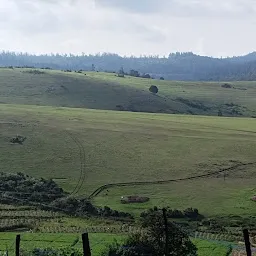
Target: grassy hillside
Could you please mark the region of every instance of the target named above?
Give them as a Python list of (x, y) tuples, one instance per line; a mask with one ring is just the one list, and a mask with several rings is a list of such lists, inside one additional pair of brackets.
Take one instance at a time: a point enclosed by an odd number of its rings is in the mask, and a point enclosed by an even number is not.
[[(255, 203), (249, 199), (256, 193), (255, 186), (256, 176), (255, 153), (256, 125), (254, 119), (154, 114), (77, 109), (1, 104), (0, 109), (0, 153), (1, 171), (8, 172), (24, 172), (32, 176), (53, 178), (67, 190), (71, 191), (79, 184), (77, 194), (88, 195), (98, 187), (107, 183), (166, 180), (182, 178), (214, 172), (232, 166), (236, 166), (238, 162), (245, 165), (226, 172), (218, 174), (200, 179), (157, 185), (118, 187), (105, 191), (94, 199), (97, 205), (108, 205), (115, 209), (137, 212), (155, 205), (159, 206), (168, 205), (173, 208), (197, 207), (204, 214), (209, 216), (234, 214), (239, 215), (256, 215)], [(132, 194), (146, 195), (150, 197), (150, 202), (139, 205), (120, 205), (120, 196)], [(17, 134), (28, 137), (23, 145), (13, 145), (8, 141)]]
[[(236, 82), (232, 83), (232, 88), (224, 88), (220, 86), (224, 83), (215, 83), (162, 81), (156, 80), (130, 77), (118, 78), (115, 74), (91, 72), (86, 73), (64, 72), (60, 71), (44, 70), (18, 69), (8, 69), (0, 68), (0, 103), (15, 104), (47, 105), (60, 107), (69, 107), (112, 110), (121, 110), (141, 112), (174, 113), (199, 114), (202, 115), (217, 115), (220, 110), (224, 116), (256, 116), (256, 103), (255, 99), (256, 95), (256, 82)], [(156, 95), (151, 94), (148, 89), (152, 85), (157, 85), (160, 92)]]

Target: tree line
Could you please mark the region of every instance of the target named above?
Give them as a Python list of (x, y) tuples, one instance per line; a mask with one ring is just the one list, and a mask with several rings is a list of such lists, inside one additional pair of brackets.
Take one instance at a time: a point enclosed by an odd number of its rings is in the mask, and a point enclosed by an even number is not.
[(129, 72), (129, 74), (136, 77), (142, 76), (157, 78), (163, 77), (167, 79), (176, 80), (202, 80), (209, 81), (214, 80), (218, 81), (222, 80), (256, 80), (256, 53), (251, 53), (244, 56), (228, 58), (222, 59), (196, 55), (191, 52), (179, 53), (172, 53), (167, 57), (152, 56), (128, 57), (122, 57), (116, 54), (107, 53), (92, 55), (55, 54), (47, 55), (34, 55), (26, 53), (0, 52), (0, 67), (6, 67), (10, 66), (19, 67), (24, 67), (47, 68), (63, 70), (74, 70), (118, 72), (122, 66), (124, 71)]

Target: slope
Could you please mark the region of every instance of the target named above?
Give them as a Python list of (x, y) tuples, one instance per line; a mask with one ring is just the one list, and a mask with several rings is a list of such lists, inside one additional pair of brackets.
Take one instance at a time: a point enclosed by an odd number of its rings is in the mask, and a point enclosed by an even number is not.
[[(89, 72), (85, 73), (66, 72), (49, 70), (43, 70), (21, 69), (16, 68), (14, 69), (0, 69), (0, 102), (8, 104), (25, 104), (64, 107), (99, 109), (140, 112), (171, 113), (210, 115), (217, 115), (220, 111), (225, 116), (255, 116), (256, 102), (255, 103), (256, 91), (256, 82), (237, 82), (232, 84), (231, 88), (223, 88), (221, 83), (184, 82), (166, 81), (129, 77), (121, 78), (112, 73)], [(151, 85), (157, 85), (159, 89), (159, 93), (155, 96), (148, 90)]]
[[(255, 144), (256, 128), (254, 119), (240, 118), (229, 118), (139, 113), (61, 108), (2, 104), (0, 115), (0, 153), (1, 171), (8, 172), (23, 172), (36, 177), (46, 177), (54, 179), (67, 190), (71, 191), (79, 184), (77, 195), (90, 195), (96, 188), (108, 183), (166, 180), (184, 178), (197, 175), (202, 175), (242, 163), (245, 165), (227, 172), (224, 177), (222, 173), (200, 179), (171, 183), (119, 188), (113, 188), (93, 199), (99, 205), (108, 205), (115, 209), (132, 210), (136, 211), (156, 205), (169, 205), (174, 208), (198, 207), (203, 214), (213, 215), (220, 214), (255, 214), (255, 203), (249, 199), (256, 193), (255, 188)], [(120, 195), (136, 194), (149, 196), (151, 200), (147, 204), (132, 206), (120, 205)], [(17, 134), (28, 137), (23, 145), (14, 145), (8, 141)]]

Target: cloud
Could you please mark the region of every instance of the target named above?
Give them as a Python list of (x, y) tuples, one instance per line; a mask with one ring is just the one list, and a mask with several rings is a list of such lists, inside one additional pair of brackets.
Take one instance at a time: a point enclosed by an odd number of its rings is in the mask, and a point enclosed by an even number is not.
[(205, 17), (207, 16), (223, 18), (234, 17), (246, 18), (246, 17), (254, 15), (256, 11), (256, 4), (254, 0), (214, 0), (164, 0), (139, 0), (141, 1), (133, 0), (95, 0), (96, 4), (101, 7), (109, 8), (114, 9), (118, 9), (127, 12), (146, 14), (159, 13), (171, 15), (177, 17)]
[(95, 0), (97, 6), (102, 7), (112, 8), (119, 9), (130, 12), (141, 13), (145, 14), (146, 13), (151, 13), (160, 12), (165, 6), (170, 4), (168, 3), (172, 1), (173, 0), (163, 0), (159, 1), (155, 0), (128, 0), (130, 1), (124, 0)]
[(254, 0), (157, 0), (51, 0), (0, 0), (0, 49), (40, 53), (59, 52), (87, 53), (106, 52), (116, 52), (123, 55), (158, 54), (162, 55), (177, 51), (192, 51), (199, 53), (216, 56), (220, 55), (236, 55), (255, 50), (256, 36), (254, 36), (256, 4)]

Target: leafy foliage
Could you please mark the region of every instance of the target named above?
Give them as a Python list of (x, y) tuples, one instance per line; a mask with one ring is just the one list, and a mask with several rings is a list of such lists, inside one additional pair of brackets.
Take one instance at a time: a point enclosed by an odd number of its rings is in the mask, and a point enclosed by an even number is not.
[[(183, 211), (175, 209), (171, 209), (167, 208), (167, 210), (166, 214), (168, 218), (186, 218), (192, 220), (201, 220), (205, 217), (203, 215), (199, 214), (199, 213), (198, 209), (190, 208), (188, 208)], [(159, 211), (158, 207), (154, 207), (141, 213), (140, 217), (144, 219), (146, 219), (154, 213)]]
[(140, 77), (140, 73), (136, 70), (132, 70), (134, 69), (130, 70), (130, 71), (129, 75), (135, 77)]
[(38, 179), (34, 178), (19, 172), (16, 174), (0, 173), (0, 189), (1, 197), (0, 202), (5, 203), (11, 203), (15, 202), (19, 203), (19, 199), (32, 202), (42, 202), (47, 203), (51, 201), (65, 196), (67, 194), (51, 179), (47, 180), (42, 178)]
[(158, 92), (158, 87), (154, 85), (151, 85), (149, 89), (149, 91), (155, 94), (159, 93)]
[(24, 204), (29, 205), (35, 203), (40, 206), (41, 209), (59, 211), (76, 215), (81, 216), (93, 215), (98, 216), (108, 217), (123, 218), (128, 218), (132, 219), (132, 216), (128, 213), (120, 212), (113, 210), (108, 207), (100, 208), (95, 207), (89, 200), (85, 199), (78, 199), (70, 196), (52, 180), (40, 179), (36, 179), (22, 173), (12, 174), (0, 173), (0, 193), (1, 197), (0, 202), (6, 204)]
[[(168, 79), (177, 80), (206, 80), (210, 81), (215, 80), (221, 81), (228, 80), (240, 80), (251, 81), (256, 80), (256, 52), (252, 53), (245, 56), (222, 59), (196, 55), (191, 52), (181, 52), (172, 53), (167, 57), (152, 56), (132, 57), (122, 57), (116, 54), (106, 53), (94, 55), (85, 55), (79, 56), (71, 54), (62, 54), (40, 55), (38, 56), (25, 53), (18, 54), (10, 52), (2, 52), (0, 55), (0, 66), (10, 67), (10, 68), (23, 66), (21, 67), (43, 68), (65, 70), (69, 69), (76, 70), (88, 70), (95, 71), (96, 67), (100, 70), (113, 70), (117, 71), (122, 65), (125, 70), (135, 70), (141, 73), (148, 73), (159, 78), (164, 76)], [(138, 73), (130, 72), (130, 75), (138, 77)]]
[(166, 255), (166, 240), (168, 241), (168, 255), (179, 256), (193, 256), (197, 255), (197, 250), (194, 244), (190, 240), (188, 235), (182, 231), (179, 227), (172, 223), (167, 223), (168, 240), (166, 236), (164, 220), (161, 211), (155, 211), (150, 214), (143, 220), (141, 224), (143, 231), (139, 233), (132, 235), (125, 241), (123, 245), (114, 244), (110, 246), (108, 250), (102, 255), (107, 256), (130, 256), (134, 255), (143, 256), (145, 255), (160, 256)]
[(26, 251), (21, 253), (21, 256), (71, 256), (69, 255), (76, 256), (81, 256), (83, 255), (81, 251), (72, 247), (66, 247), (68, 248), (56, 249), (50, 248), (42, 249), (36, 248), (30, 252), (26, 252)]
[(10, 139), (10, 142), (13, 143), (21, 144), (21, 146), (26, 139), (27, 138), (19, 135), (16, 136)]
[(57, 209), (63, 209), (71, 214), (75, 213), (76, 215), (81, 216), (92, 215), (105, 217), (122, 218), (127, 218), (131, 219), (133, 218), (131, 214), (110, 209), (110, 208), (106, 206), (103, 208), (98, 208), (93, 205), (92, 204), (89, 200), (85, 199), (79, 199), (72, 197), (64, 197), (66, 198), (61, 198), (52, 202), (49, 206), (49, 208)]

